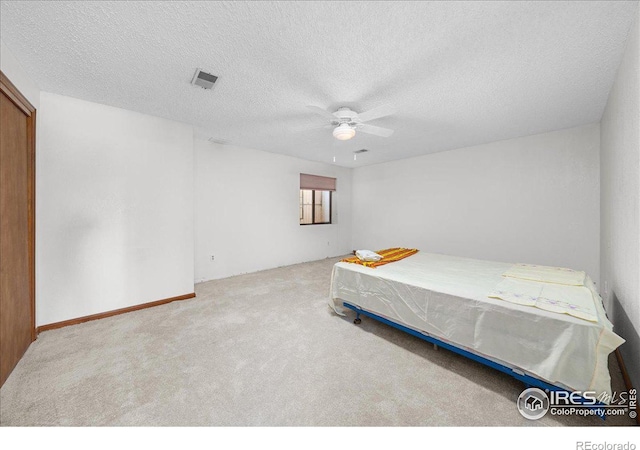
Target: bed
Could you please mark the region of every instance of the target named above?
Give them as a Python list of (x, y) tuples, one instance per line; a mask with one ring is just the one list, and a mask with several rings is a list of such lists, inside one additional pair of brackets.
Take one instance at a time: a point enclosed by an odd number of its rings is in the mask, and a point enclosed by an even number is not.
[(487, 296), (503, 279), (502, 275), (512, 264), (471, 259), (424, 252), (419, 252), (400, 261), (374, 268), (343, 262), (334, 264), (331, 283), (330, 305), (337, 314), (344, 315), (346, 307), (362, 313), (508, 373), (534, 386), (559, 388), (571, 391), (594, 391), (611, 395), (608, 355), (624, 342), (613, 330), (592, 280), (587, 275), (584, 285), (593, 295), (597, 320), (591, 321), (534, 307), (521, 305)]

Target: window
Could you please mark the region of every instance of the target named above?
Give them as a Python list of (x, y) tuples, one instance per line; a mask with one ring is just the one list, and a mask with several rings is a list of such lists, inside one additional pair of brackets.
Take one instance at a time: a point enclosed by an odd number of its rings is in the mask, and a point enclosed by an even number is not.
[(331, 224), (331, 191), (306, 189), (300, 189), (300, 225), (321, 224)]
[(332, 224), (332, 192), (335, 191), (336, 179), (332, 178), (306, 174), (300, 174), (299, 220), (301, 225), (328, 224)]

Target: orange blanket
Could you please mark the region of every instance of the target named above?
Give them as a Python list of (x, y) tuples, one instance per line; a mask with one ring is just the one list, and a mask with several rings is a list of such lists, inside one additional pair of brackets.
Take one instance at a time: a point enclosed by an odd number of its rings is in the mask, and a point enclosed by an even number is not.
[(368, 267), (373, 268), (390, 263), (395, 262), (410, 256), (418, 252), (418, 249), (398, 248), (390, 248), (375, 252), (382, 256), (382, 259), (378, 261), (362, 261), (356, 256), (350, 257), (342, 260), (341, 262), (353, 263), (362, 265)]

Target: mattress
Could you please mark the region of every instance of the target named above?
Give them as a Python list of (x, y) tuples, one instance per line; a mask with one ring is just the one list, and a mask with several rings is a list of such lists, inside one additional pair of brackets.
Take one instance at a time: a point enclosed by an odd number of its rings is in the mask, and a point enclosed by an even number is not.
[(341, 262), (334, 265), (332, 276), (330, 306), (339, 314), (344, 314), (343, 301), (511, 368), (572, 391), (594, 391), (611, 395), (608, 355), (625, 341), (615, 334), (592, 280), (587, 276), (584, 285), (592, 292), (598, 316), (596, 323), (565, 315), (486, 296), (502, 281), (502, 275), (512, 264), (456, 257), (438, 254), (420, 252), (403, 260), (376, 268)]

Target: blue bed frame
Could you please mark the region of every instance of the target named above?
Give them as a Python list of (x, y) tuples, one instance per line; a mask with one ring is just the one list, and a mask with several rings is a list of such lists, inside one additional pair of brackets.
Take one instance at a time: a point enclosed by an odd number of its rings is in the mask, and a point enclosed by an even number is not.
[[(548, 391), (567, 391), (565, 388), (559, 387), (534, 377), (517, 371), (511, 368), (495, 362), (463, 349), (412, 329), (346, 302), (343, 302), (343, 306), (356, 312), (356, 317), (353, 323), (360, 323), (360, 315), (366, 316), (426, 341), (473, 360), (504, 373), (524, 383), (526, 388), (535, 387)], [(594, 409), (603, 407), (607, 407), (604, 404), (594, 405)], [(597, 414), (601, 419), (605, 420), (604, 414)]]

